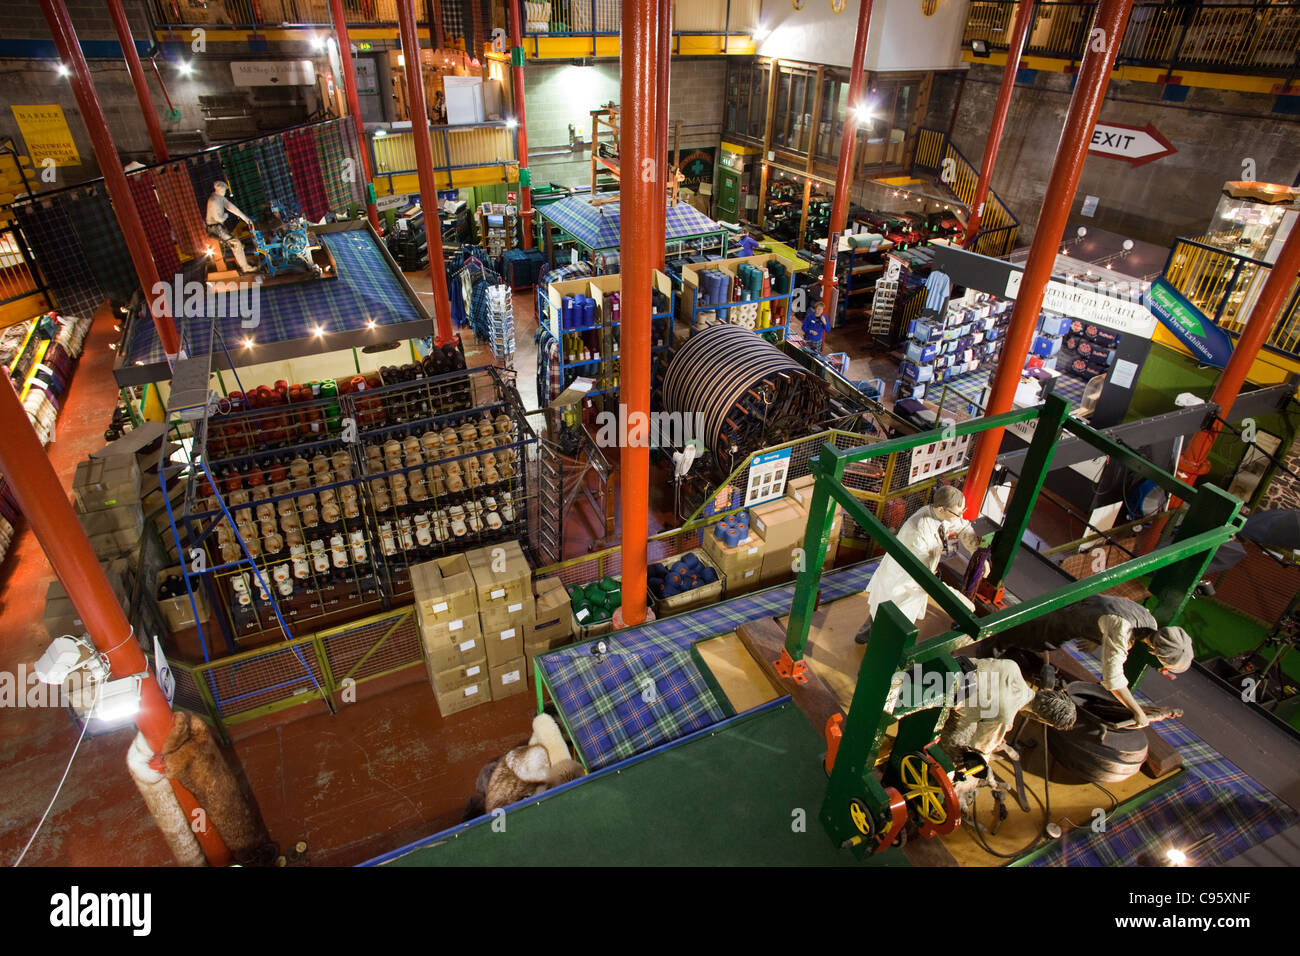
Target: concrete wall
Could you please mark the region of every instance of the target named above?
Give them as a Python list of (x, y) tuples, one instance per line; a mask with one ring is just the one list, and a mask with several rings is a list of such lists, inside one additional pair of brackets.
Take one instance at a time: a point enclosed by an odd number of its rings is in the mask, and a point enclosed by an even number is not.
[[(1179, 152), (1136, 168), (1118, 160), (1089, 155), (1074, 202), (1072, 223), (1090, 225), (1165, 246), (1177, 237), (1203, 234), (1215, 209), (1223, 181), (1242, 178), (1243, 159), (1254, 159), (1257, 180), (1292, 184), (1300, 170), (1300, 119), (1273, 112), (1275, 97), (1190, 87), (1183, 103), (1162, 102), (1163, 86), (1112, 80), (1100, 120), (1134, 126), (1154, 125)], [(1022, 221), (1021, 242), (1028, 242), (1041, 207), (1070, 97), (1070, 75), (1036, 72), (1030, 85), (1017, 85), (991, 186)], [(953, 134), (953, 142), (974, 164), (980, 163), (1001, 75), (1000, 69), (976, 64), (969, 72)], [(943, 130), (950, 120), (957, 76), (938, 76), (926, 125)], [(1099, 198), (1095, 218), (1082, 218), (1078, 212), (1088, 194)]]
[[(618, 61), (602, 60), (587, 66), (529, 62), (525, 70), (527, 129), (533, 184), (552, 182), (568, 186), (590, 183), (590, 151), (549, 157), (530, 155), (569, 144), (568, 126), (572, 123), (585, 142), (591, 142), (591, 111), (611, 101), (618, 103), (621, 99)], [(717, 147), (722, 129), (726, 70), (725, 58), (677, 57), (671, 62), (669, 119), (682, 122), (681, 147)]]
[[(968, 8), (968, 0), (941, 0), (930, 17), (923, 15), (922, 0), (874, 0), (865, 65), (870, 72), (947, 70), (960, 65), (960, 43)], [(789, 0), (764, 0), (760, 22), (771, 32), (758, 43), (758, 55), (845, 67), (851, 66), (859, 9), (859, 0), (848, 0), (842, 13), (835, 14), (828, 0), (808, 0), (802, 10), (794, 10)]]
[[(3, 20), (4, 26), (0, 36), (4, 40), (22, 40), (51, 41), (51, 35), (38, 0), (8, 0), (4, 6)], [(106, 3), (101, 0), (64, 0), (79, 38), (83, 41), (117, 41)], [(138, 42), (150, 40), (149, 24), (144, 0), (122, 0), (133, 35)]]

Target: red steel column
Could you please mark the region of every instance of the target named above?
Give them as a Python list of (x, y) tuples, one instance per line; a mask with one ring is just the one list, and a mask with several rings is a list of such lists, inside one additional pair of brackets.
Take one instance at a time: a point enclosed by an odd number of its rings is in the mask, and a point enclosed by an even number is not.
[(519, 165), (520, 214), (523, 236), (523, 248), (529, 249), (533, 248), (533, 219), (535, 212), (532, 205), (531, 176), (529, 167), (525, 109), (524, 50), (522, 45), (521, 6), (522, 0), (506, 0), (511, 34), (511, 57), (517, 141), (517, 157)]
[(844, 115), (843, 130), (823, 273), (821, 299), (825, 306), (827, 315), (832, 317), (832, 293), (836, 284), (837, 249), (847, 214), (848, 195), (852, 185), (851, 163), (857, 128), (857, 111), (861, 106), (865, 57), (873, 0), (859, 0), (860, 7), (850, 80), (850, 87)]
[(163, 348), (170, 361), (180, 350), (179, 336), (164, 296), (156, 296), (153, 290), (162, 283), (115, 147), (96, 96), (88, 67), (63, 0), (41, 0), (41, 6), (63, 64), (70, 70), (72, 89), (85, 124), (142, 290), (151, 305), (152, 316)]
[(156, 161), (161, 163), (169, 160), (164, 138), (152, 99), (121, 0), (106, 0), (124, 56), (127, 68), (132, 81), (149, 134)]
[(439, 346), (457, 341), (451, 323), (450, 308), (437, 207), (437, 196), (427, 110), (422, 77), (422, 66), (413, 0), (397, 0), (401, 47), (404, 55), (409, 104), (416, 155), (419, 188), (426, 221), (425, 229), (434, 303), (435, 341)]
[(372, 174), (363, 126), (354, 62), (352, 56), (347, 23), (342, 0), (330, 0), (330, 7), (334, 30), (340, 53), (348, 112), (352, 116), (365, 185), (367, 215), (373, 228), (378, 232), (379, 222), (374, 193)]
[[(1219, 407), (1218, 418), (1227, 420), (1251, 366), (1286, 304), (1300, 267), (1300, 229), (1293, 228), (1277, 260), (1272, 267), (1233, 352), (1217, 383), (1209, 401)], [(1208, 461), (1211, 449), (1222, 427), (1216, 420), (1208, 427), (1195, 435), (1179, 462), (1179, 477), (1193, 485), (1209, 468)]]
[(622, 535), (622, 619), (625, 626), (641, 624), (646, 615), (648, 514), (649, 508), (649, 421), (651, 386), (651, 294), (654, 251), (650, 243), (653, 220), (664, 218), (663, 192), (657, 192), (661, 175), (644, 175), (646, 160), (656, 161), (654, 130), (658, 98), (656, 72), (659, 47), (656, 35), (664, 0), (621, 0), (620, 210), (621, 302), (620, 357), (621, 382), (620, 403), (626, 411), (620, 472)]
[(1006, 121), (1025, 42), (1036, 4), (1035, 0), (1020, 0), (992, 121), (987, 140), (975, 193), (971, 205), (971, 212), (962, 241), (963, 248), (969, 248), (978, 233), (995, 163)]
[[(8, 377), (0, 386), (0, 433), (6, 437), (0, 444), (0, 469), (6, 476), (20, 508), (100, 653), (107, 655), (113, 677), (120, 678), (148, 671), (148, 664), (90, 544), (35, 433)], [(153, 676), (142, 679), (140, 708), (135, 722), (153, 752), (160, 754), (172, 723), (172, 710)], [(210, 826), (195, 834), (209, 862), (215, 866), (229, 865), (231, 856), (216, 830)], [(172, 784), (186, 818), (193, 823), (197, 800), (175, 779)]]
[[(985, 412), (987, 416), (1009, 412), (1037, 323), (1046, 287), (1051, 275), (1091, 140), (1103, 102), (1133, 0), (1100, 0), (1068, 112), (998, 365), (994, 374), (991, 397)], [(999, 428), (979, 433), (964, 488), (967, 518), (973, 521), (980, 511), (1004, 431)]]
[(655, 228), (650, 240), (653, 266), (664, 269), (666, 254), (666, 213), (667, 195), (673, 184), (669, 181), (669, 121), (672, 6), (671, 2), (662, 2), (660, 6), (657, 26), (658, 68), (655, 76), (657, 105), (655, 119), (655, 175), (659, 208), (665, 210), (664, 215), (652, 216), (651, 224)]

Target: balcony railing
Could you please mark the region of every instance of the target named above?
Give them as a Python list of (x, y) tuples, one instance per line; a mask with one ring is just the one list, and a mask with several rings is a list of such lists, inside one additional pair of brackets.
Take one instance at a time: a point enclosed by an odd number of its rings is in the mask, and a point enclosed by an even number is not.
[[(1177, 4), (1151, 2), (1134, 4), (1118, 56), (1119, 64), (1175, 69), (1249, 73), (1293, 77), (1300, 71), (1300, 3), (1195, 3)], [(1027, 55), (1081, 60), (1087, 43), (1096, 3), (1038, 1), (1025, 50)], [(971, 0), (963, 43), (983, 39), (993, 50), (1007, 50), (1018, 0)]]
[[(1271, 270), (1270, 264), (1218, 248), (1201, 237), (1196, 239), (1180, 238), (1173, 245), (1164, 272), (1165, 279), (1204, 314), (1234, 337), (1240, 335)], [(1281, 315), (1274, 325), (1266, 342), (1267, 347), (1293, 357), (1300, 357), (1300, 280), (1293, 287)]]
[[(437, 173), (446, 173), (454, 186), (457, 171), (494, 166), (508, 167), (517, 163), (516, 130), (502, 123), (430, 127), (434, 169)], [(393, 177), (416, 173), (415, 143), (413, 130), (405, 130), (380, 136), (370, 133), (375, 179), (387, 178), (392, 192)]]
[[(272, 27), (328, 27), (332, 24), (328, 0), (151, 0), (153, 20), (160, 26), (224, 26), (232, 29)], [(530, 36), (615, 36), (619, 34), (621, 0), (505, 0), (522, 4), (524, 34)], [(752, 33), (759, 23), (760, 0), (686, 0), (674, 4), (674, 34), (728, 35)], [(351, 26), (396, 26), (396, 0), (344, 0), (345, 17)], [(441, 1), (444, 33), (454, 38), (465, 35), (460, 4)], [(416, 13), (419, 24), (427, 24), (426, 4), (416, 2)]]

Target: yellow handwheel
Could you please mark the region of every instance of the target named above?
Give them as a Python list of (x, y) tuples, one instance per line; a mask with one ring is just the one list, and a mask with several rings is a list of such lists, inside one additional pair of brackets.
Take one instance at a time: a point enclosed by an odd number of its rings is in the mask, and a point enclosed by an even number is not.
[(936, 760), (928, 754), (918, 752), (904, 756), (899, 766), (899, 774), (904, 787), (904, 799), (913, 806), (919, 818), (919, 830), (922, 836), (927, 837), (951, 832), (960, 822), (959, 806), (955, 790), (951, 781)]
[(865, 804), (858, 797), (850, 800), (849, 809), (850, 817), (856, 829), (865, 836), (871, 836), (873, 829), (872, 819)]

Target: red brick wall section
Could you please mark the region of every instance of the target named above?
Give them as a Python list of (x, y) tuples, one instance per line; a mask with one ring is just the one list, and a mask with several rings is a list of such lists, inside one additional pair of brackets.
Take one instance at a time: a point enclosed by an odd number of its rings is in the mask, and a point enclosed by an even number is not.
[(1287, 471), (1300, 475), (1300, 436), (1295, 440), (1283, 459), (1286, 472), (1279, 468), (1271, 480), (1256, 510), (1283, 508), (1300, 508), (1300, 480), (1287, 473)]
[(1248, 554), (1239, 564), (1213, 579), (1218, 600), (1248, 615), (1271, 625), (1281, 619), (1291, 601), (1300, 589), (1300, 567), (1284, 565), (1266, 554), (1254, 544), (1242, 541)]

